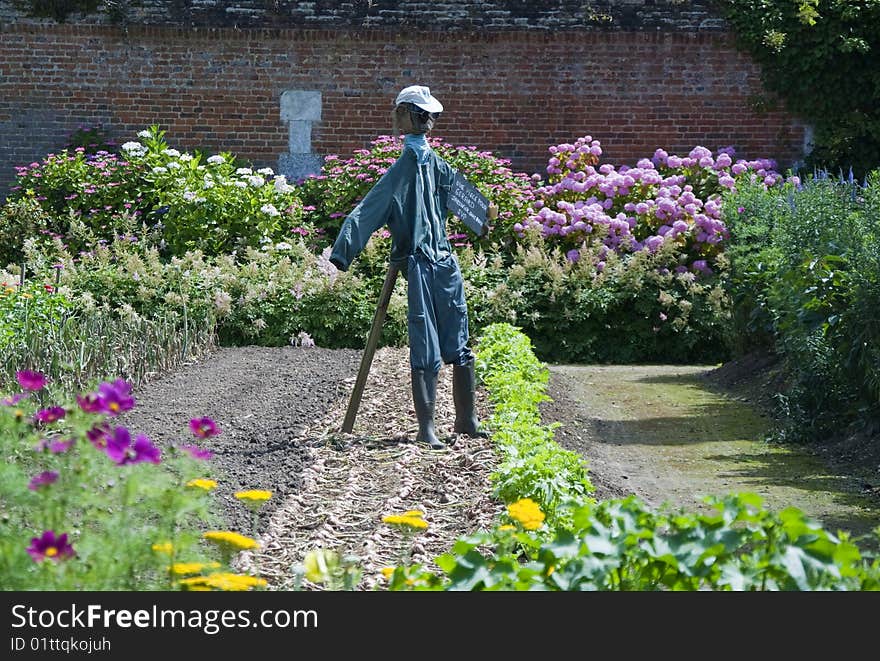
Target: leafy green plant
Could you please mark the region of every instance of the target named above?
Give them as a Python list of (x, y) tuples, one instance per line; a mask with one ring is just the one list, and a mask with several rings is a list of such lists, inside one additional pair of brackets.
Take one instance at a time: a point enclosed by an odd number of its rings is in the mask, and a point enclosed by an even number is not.
[(40, 206), (34, 198), (24, 198), (11, 201), (0, 207), (0, 268), (7, 267), (11, 265), (20, 266), (25, 253), (25, 244), (28, 239), (41, 243), (46, 243), (52, 235), (61, 229), (58, 222)]
[(74, 252), (91, 250), (98, 241), (111, 241), (120, 236), (129, 240), (147, 241), (167, 255), (183, 255), (187, 250), (198, 249), (207, 254), (224, 254), (293, 238), (292, 230), (302, 226), (302, 205), (294, 187), (268, 168), (255, 171), (249, 167), (240, 167), (234, 156), (228, 153), (210, 155), (183, 153), (168, 146), (158, 125), (138, 132), (138, 140), (127, 141), (120, 147), (120, 155), (101, 150), (93, 154), (81, 147), (49, 155), (41, 162), (17, 168), (17, 184), (11, 188), (10, 201), (35, 200), (57, 223), (55, 230)]
[(880, 220), (880, 175), (870, 172), (864, 185), (817, 174), (798, 186), (788, 185), (776, 191), (761, 191), (745, 186), (724, 203), (731, 222), (732, 239), (729, 254), (731, 264), (729, 286), (734, 303), (733, 337), (747, 338), (741, 346), (762, 345), (771, 347), (784, 356), (791, 389), (780, 398), (785, 437), (802, 439), (825, 437), (858, 420), (868, 422), (876, 417), (880, 394), (875, 345), (880, 334), (876, 305), (880, 297), (880, 254), (876, 245)]
[(555, 442), (553, 436), (554, 426), (542, 425), (538, 405), (547, 399), (545, 392), (549, 376), (547, 368), (539, 362), (532, 351), (530, 339), (518, 329), (508, 324), (494, 324), (483, 330), (478, 343), (476, 370), (489, 391), (494, 411), (489, 422), (494, 443), (502, 458), (499, 468), (492, 476), (495, 496), (507, 503), (522, 497), (533, 498), (552, 518), (559, 503), (575, 496), (584, 496), (593, 490), (584, 461), (575, 453), (562, 450)]
[(716, 512), (710, 514), (666, 513), (652, 511), (635, 497), (592, 503), (567, 502), (569, 524), (533, 529), (503, 523), (486, 532), (460, 539), (450, 552), (436, 559), (444, 574), (437, 575), (420, 566), (398, 567), (390, 579), (390, 590), (622, 591), (695, 590), (748, 591), (880, 590), (880, 562), (846, 535), (835, 536), (793, 507), (776, 514), (763, 509), (761, 497), (746, 493), (706, 499)]
[[(461, 258), (472, 325), (478, 331), (493, 323), (517, 324), (532, 339), (540, 359), (557, 362), (594, 362), (679, 361), (720, 360), (727, 354), (722, 338), (728, 301), (715, 276), (699, 276), (691, 271), (677, 272), (666, 267), (676, 246), (666, 244), (655, 253), (646, 250), (625, 258), (596, 246), (582, 248), (573, 262), (531, 229), (512, 255), (512, 264), (464, 252)], [(725, 263), (720, 259), (716, 267), (720, 270)]]
[[(876, 66), (880, 37), (876, 27), (880, 22), (880, 4), (875, 0), (717, 0), (717, 4), (737, 36), (739, 43), (759, 62), (767, 89), (779, 95), (788, 107), (814, 126), (813, 148), (807, 159), (807, 166), (847, 170), (851, 167), (859, 178), (880, 163), (880, 72)], [(815, 90), (834, 90), (834, 94), (817, 94)]]

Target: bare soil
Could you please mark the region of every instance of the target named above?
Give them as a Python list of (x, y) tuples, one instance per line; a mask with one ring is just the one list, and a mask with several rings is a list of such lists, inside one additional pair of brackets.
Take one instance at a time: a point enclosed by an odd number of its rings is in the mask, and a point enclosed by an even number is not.
[[(436, 423), (440, 437), (451, 441), (448, 448), (437, 452), (413, 441), (417, 427), (411, 398), (407, 349), (383, 348), (376, 353), (352, 435), (340, 431), (361, 357), (360, 351), (294, 347), (278, 348), (224, 348), (135, 389), (137, 405), (124, 419), (129, 426), (163, 444), (193, 439), (186, 425), (191, 417), (209, 416), (217, 421), (221, 434), (202, 443), (215, 452), (208, 474), (220, 483), (215, 494), (227, 529), (259, 536), (261, 549), (238, 557), (238, 568), (260, 572), (274, 589), (292, 589), (296, 584), (294, 570), (309, 549), (327, 548), (354, 559), (364, 570), (358, 589), (382, 587), (381, 568), (404, 562), (431, 563), (460, 537), (490, 525), (502, 508), (492, 497), (490, 477), (498, 462), (490, 441), (452, 434), (451, 368), (445, 367), (439, 378)], [(798, 506), (832, 526), (861, 533), (880, 522), (874, 490), (880, 482), (880, 460), (859, 477), (846, 470), (845, 448), (826, 457), (771, 446), (761, 439), (770, 421), (761, 401), (770, 367), (733, 365), (718, 369), (711, 366), (550, 366), (549, 401), (541, 406), (544, 423), (559, 422), (556, 441), (586, 458), (598, 499), (636, 495), (652, 506), (699, 507), (703, 495), (739, 490), (757, 491), (772, 507)], [(425, 510), (429, 529), (409, 540), (382, 522), (382, 516), (412, 509)], [(232, 494), (240, 489), (266, 489), (274, 492), (253, 529), (252, 515)], [(489, 412), (482, 391), (477, 405), (484, 420)], [(304, 589), (323, 589), (306, 581)]]

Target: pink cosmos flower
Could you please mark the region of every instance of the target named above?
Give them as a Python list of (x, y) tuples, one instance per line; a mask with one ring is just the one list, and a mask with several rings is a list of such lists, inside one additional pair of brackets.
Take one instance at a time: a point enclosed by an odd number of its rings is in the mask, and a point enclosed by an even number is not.
[(17, 393), (0, 401), (0, 405), (7, 406), (14, 406), (22, 400), (28, 396), (27, 393)]
[(111, 430), (107, 423), (101, 423), (100, 425), (96, 425), (86, 432), (87, 437), (94, 447), (102, 451), (106, 449)]
[(88, 393), (76, 396), (77, 402), (81, 410), (87, 413), (99, 413), (103, 411), (103, 405), (99, 396), (95, 393)]
[(123, 427), (116, 427), (111, 434), (107, 436), (106, 454), (112, 461), (118, 465), (141, 463), (145, 461), (156, 464), (161, 463), (161, 453), (144, 434), (139, 434), (132, 444), (130, 431)]
[(41, 562), (48, 558), (56, 562), (60, 560), (70, 558), (76, 555), (72, 546), (68, 541), (68, 537), (67, 532), (57, 536), (53, 530), (45, 530), (40, 537), (35, 537), (31, 539), (31, 544), (26, 550), (35, 562)]
[(64, 418), (66, 414), (66, 410), (62, 407), (56, 406), (55, 406), (40, 410), (34, 415), (34, 420), (41, 423), (48, 424), (55, 422)]
[(102, 406), (102, 410), (112, 416), (118, 415), (133, 408), (135, 404), (134, 398), (130, 396), (131, 390), (131, 385), (121, 379), (116, 379), (113, 383), (106, 382), (99, 384), (98, 397), (101, 401)]

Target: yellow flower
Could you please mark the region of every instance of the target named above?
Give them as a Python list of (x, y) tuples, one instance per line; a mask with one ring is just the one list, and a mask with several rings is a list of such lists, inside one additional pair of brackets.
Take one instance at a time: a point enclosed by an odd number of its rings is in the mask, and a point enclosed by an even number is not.
[(225, 531), (208, 531), (203, 534), (203, 538), (220, 546), (237, 550), (245, 550), (259, 547), (259, 543), (255, 540), (235, 532)]
[(186, 484), (187, 487), (192, 487), (201, 489), (207, 491), (209, 491), (217, 487), (217, 481), (210, 479), (199, 478), (188, 481)]
[(517, 530), (515, 526), (508, 524), (506, 524), (499, 527), (499, 531), (512, 531)]
[(244, 575), (225, 572), (220, 572), (207, 575), (203, 577), (202, 585), (212, 588), (225, 591), (246, 591), (256, 587), (265, 587), (268, 582), (264, 579), (248, 575)]
[(427, 529), (429, 524), (422, 518), (423, 514), (420, 510), (411, 510), (403, 514), (397, 515), (387, 515), (382, 518), (383, 523), (416, 529)]
[(508, 513), (510, 517), (522, 524), (523, 527), (528, 530), (535, 530), (541, 527), (545, 518), (544, 514), (536, 502), (528, 498), (523, 498), (508, 506)]
[(157, 553), (162, 553), (170, 556), (173, 552), (173, 545), (169, 542), (164, 542), (162, 543), (156, 543), (151, 546), (152, 550)]
[(386, 579), (390, 579), (393, 574), (395, 570), (395, 568), (391, 567), (386, 567), (381, 569), (382, 574)]
[(174, 563), (168, 568), (171, 573), (180, 575), (195, 574), (201, 573), (204, 569), (216, 569), (220, 567), (220, 564), (216, 562), (203, 563), (197, 562), (183, 562), (179, 563)]
[(248, 490), (236, 492), (234, 495), (237, 499), (261, 504), (268, 500), (272, 497), (272, 492), (264, 490)]
[(21, 294), (22, 298), (28, 299), (32, 299), (33, 297), (33, 295), (29, 293), (26, 292)]
[(207, 585), (205, 583), (205, 576), (195, 576), (195, 577), (180, 579), (175, 583), (186, 591), (209, 591), (212, 589)]

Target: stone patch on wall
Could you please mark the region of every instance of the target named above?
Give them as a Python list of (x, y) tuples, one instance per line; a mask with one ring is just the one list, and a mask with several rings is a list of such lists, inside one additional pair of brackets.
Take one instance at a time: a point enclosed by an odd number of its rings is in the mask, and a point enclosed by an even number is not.
[(321, 121), (321, 92), (313, 90), (287, 90), (282, 93), (280, 101), (280, 110), (281, 120), (288, 124), (288, 151), (279, 156), (277, 172), (286, 176), (289, 181), (296, 181), (320, 172), (323, 157), (313, 150), (311, 137), (313, 124)]

